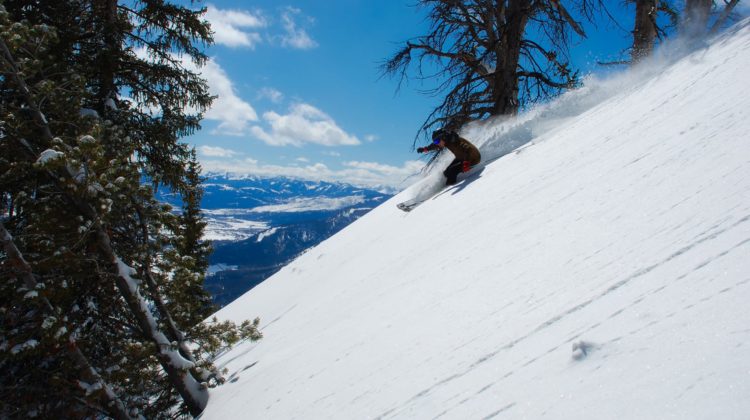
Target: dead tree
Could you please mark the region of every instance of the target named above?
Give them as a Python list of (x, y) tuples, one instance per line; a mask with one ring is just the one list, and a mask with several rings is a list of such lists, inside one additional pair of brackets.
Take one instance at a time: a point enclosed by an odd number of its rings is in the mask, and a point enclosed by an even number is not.
[(631, 64), (637, 63), (652, 53), (657, 41), (663, 41), (667, 36), (677, 25), (679, 20), (679, 14), (670, 0), (630, 0), (629, 2), (635, 4), (635, 20), (633, 32), (633, 42), (631, 50)]
[(725, 0), (725, 6), (723, 10), (718, 18), (711, 28), (709, 32), (713, 34), (719, 31), (723, 26), (732, 14), (733, 11), (739, 2), (739, 0)]
[(654, 47), (657, 34), (657, 26), (656, 21), (658, 0), (636, 0), (635, 21), (633, 32), (633, 43), (631, 55), (632, 62), (637, 62), (645, 57), (650, 55)]
[(707, 33), (707, 29), (708, 21), (713, 4), (713, 0), (686, 0), (681, 25), (681, 32), (690, 37), (695, 37)]
[[(424, 132), (437, 125), (458, 127), (469, 121), (500, 115), (513, 114), (529, 104), (552, 96), (578, 83), (578, 73), (569, 67), (567, 49), (571, 30), (580, 36), (585, 37), (582, 25), (574, 19), (562, 0), (528, 0), (420, 0), (418, 4), (429, 11), (429, 19), (432, 23), (428, 34), (410, 41), (382, 65), (383, 74), (400, 77), (401, 82), (411, 77), (411, 63), (416, 60), (416, 78), (435, 85), (424, 93), (442, 96), (442, 101), (427, 118), (421, 127)], [(574, 3), (587, 17), (593, 7), (603, 7), (599, 0), (583, 0)]]

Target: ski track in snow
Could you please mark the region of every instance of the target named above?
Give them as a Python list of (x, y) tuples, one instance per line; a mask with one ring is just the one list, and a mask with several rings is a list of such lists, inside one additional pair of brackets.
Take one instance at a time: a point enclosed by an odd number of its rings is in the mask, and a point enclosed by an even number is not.
[(439, 186), (439, 170), (377, 208), (300, 258), (217, 314), (220, 319), (263, 319), (264, 340), (239, 344), (216, 362), (230, 371), (229, 382), (213, 391), (203, 419), (254, 417), (271, 419), (366, 418), (382, 419), (617, 418), (639, 419), (702, 418), (745, 419), (750, 411), (750, 316), (745, 308), (750, 295), (750, 91), (746, 76), (750, 63), (750, 21), (745, 20), (706, 48), (683, 57), (673, 65), (635, 70), (650, 78), (625, 77), (583, 89), (517, 119), (480, 124), (467, 130), (488, 156), (499, 157), (468, 182), (444, 190), (407, 214), (395, 208), (395, 204)]
[[(549, 320), (531, 331), (527, 334), (515, 340), (501, 346), (498, 350), (483, 356), (477, 360), (464, 371), (443, 379), (412, 397), (404, 406), (408, 405), (420, 398), (426, 397), (437, 388), (447, 384), (466, 375), (486, 362), (494, 358), (502, 352), (516, 346), (528, 338), (553, 325), (564, 318), (579, 311), (625, 285), (632, 280), (648, 273), (683, 253), (709, 237), (680, 250), (661, 263), (642, 269), (606, 290), (600, 295), (588, 300)], [(581, 331), (574, 333), (567, 339), (540, 354), (537, 354), (520, 365), (522, 367), (528, 366), (543, 357), (551, 354), (588, 332), (600, 326), (602, 322), (598, 322)], [(750, 239), (747, 239), (714, 257), (709, 259), (694, 267), (692, 271), (696, 271), (728, 253), (741, 247), (750, 244)], [(730, 292), (736, 287), (745, 285), (750, 282), (749, 278), (722, 289), (714, 295), (701, 297), (700, 302), (705, 302), (714, 298), (719, 294)], [(642, 295), (628, 305), (613, 312), (607, 319), (612, 319), (643, 301), (646, 296)], [(475, 395), (482, 394), (497, 383), (491, 383), (478, 390)], [(647, 293), (653, 295), (664, 290), (668, 286), (664, 285)], [(396, 410), (390, 410), (375, 418), (379, 419), (386, 418)], [(698, 302), (694, 302), (684, 306), (683, 311), (694, 307)], [(501, 377), (504, 379), (516, 373), (512, 370)], [(641, 332), (641, 328), (629, 332), (629, 336)], [(623, 337), (617, 337), (610, 340), (610, 342), (616, 342), (623, 339)], [(682, 281), (688, 274), (684, 274), (676, 278)], [(650, 327), (659, 322), (653, 321), (645, 326)], [(448, 413), (448, 409), (435, 418), (439, 418)], [(496, 417), (502, 410), (486, 418)], [(676, 314), (671, 312), (665, 317), (670, 318)], [(746, 217), (739, 222), (747, 222), (750, 217)], [(746, 251), (745, 255), (750, 255), (750, 246)], [(466, 399), (461, 401), (459, 405), (469, 401)], [(516, 403), (512, 403), (508, 408)]]

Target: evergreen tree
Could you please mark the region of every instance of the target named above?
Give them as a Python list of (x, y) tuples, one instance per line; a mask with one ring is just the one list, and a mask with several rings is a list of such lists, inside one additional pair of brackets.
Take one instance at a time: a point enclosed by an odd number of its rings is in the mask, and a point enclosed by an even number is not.
[[(204, 274), (208, 267), (208, 260), (211, 250), (210, 244), (202, 240), (203, 232), (206, 224), (203, 220), (200, 210), (200, 203), (203, 193), (201, 185), (202, 179), (200, 175), (201, 169), (196, 157), (194, 149), (192, 150), (185, 177), (186, 182), (182, 196), (182, 211), (174, 220), (177, 224), (174, 230), (178, 233), (172, 237), (172, 251), (170, 256), (178, 267), (174, 274), (169, 288), (165, 292), (172, 305), (171, 312), (175, 315), (178, 326), (182, 329), (187, 329), (206, 319), (217, 309), (212, 302), (210, 294), (203, 288)], [(177, 288), (172, 286), (178, 284)]]
[[(209, 246), (200, 239), (204, 226), (198, 210), (200, 174), (194, 153), (178, 138), (199, 128), (200, 114), (211, 102), (203, 79), (182, 67), (180, 54), (201, 64), (206, 59), (194, 44), (210, 43), (209, 29), (198, 12), (162, 1), (129, 2), (68, 0), (31, 2), (7, 0), (0, 14), (0, 72), (0, 186), (3, 250), (0, 255), (2, 329), (0, 339), (0, 417), (94, 417), (104, 415), (120, 418), (142, 415), (153, 419), (200, 412), (206, 401), (205, 386), (222, 380), (209, 361), (218, 348), (241, 339), (259, 339), (258, 320), (240, 325), (201, 322), (213, 310), (202, 287)], [(155, 187), (171, 188), (183, 197), (184, 209), (180, 215), (154, 199)], [(135, 102), (119, 96), (126, 92)]]

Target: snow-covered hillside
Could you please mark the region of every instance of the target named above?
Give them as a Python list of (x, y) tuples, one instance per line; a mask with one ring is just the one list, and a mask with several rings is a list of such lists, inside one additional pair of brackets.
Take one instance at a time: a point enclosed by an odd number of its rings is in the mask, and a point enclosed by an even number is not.
[(261, 316), (265, 338), (257, 343), (242, 343), (217, 361), (229, 371), (227, 384), (214, 390), (202, 419), (427, 419), (538, 418), (569, 419), (748, 419), (750, 413), (750, 170), (750, 22), (745, 21), (710, 45), (671, 64), (660, 64), (608, 81), (590, 81), (587, 87), (517, 119), (474, 127), (465, 134), (481, 143), (484, 155), (491, 157), (526, 142), (522, 148), (490, 163), (481, 173), (405, 214), (394, 206), (437, 180), (433, 174), (330, 238), (218, 313), (219, 318), (239, 320)]

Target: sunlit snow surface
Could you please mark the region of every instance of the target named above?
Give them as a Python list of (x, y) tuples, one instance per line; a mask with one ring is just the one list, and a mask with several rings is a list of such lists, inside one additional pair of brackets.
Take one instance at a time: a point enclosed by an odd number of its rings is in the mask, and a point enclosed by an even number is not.
[[(374, 418), (429, 419), (540, 419), (747, 419), (750, 414), (750, 127), (750, 25), (745, 21), (713, 44), (670, 65), (655, 65), (649, 80), (620, 78), (617, 90), (589, 90), (601, 96), (589, 104), (585, 94), (570, 103), (582, 112), (573, 118), (545, 119), (527, 124), (526, 146), (493, 162), (473, 178), (436, 196), (408, 214), (397, 210), (395, 204), (413, 196), (418, 186), (408, 189), (314, 249), (218, 313), (219, 318), (239, 320), (261, 316), (265, 338), (258, 343), (241, 343), (216, 362), (229, 370), (227, 384), (212, 391), (203, 419), (365, 419)], [(505, 148), (502, 133), (515, 133), (519, 121), (504, 121), (472, 129), (485, 154)]]

